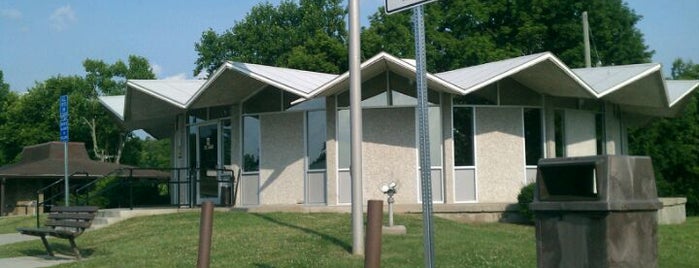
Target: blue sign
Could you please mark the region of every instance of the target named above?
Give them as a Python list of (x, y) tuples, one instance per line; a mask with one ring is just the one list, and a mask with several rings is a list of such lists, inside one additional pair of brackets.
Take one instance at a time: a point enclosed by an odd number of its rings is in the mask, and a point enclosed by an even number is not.
[(68, 116), (68, 96), (66, 95), (61, 95), (59, 99), (59, 104), (60, 120), (59, 124), (60, 128), (60, 141), (64, 142), (68, 142), (69, 140)]

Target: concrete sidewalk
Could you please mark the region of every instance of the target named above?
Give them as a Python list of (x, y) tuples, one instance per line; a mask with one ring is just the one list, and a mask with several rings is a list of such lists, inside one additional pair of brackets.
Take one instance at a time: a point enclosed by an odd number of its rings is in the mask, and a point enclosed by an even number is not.
[[(8, 258), (0, 258), (0, 267), (26, 268), (45, 267), (53, 266), (64, 263), (73, 262), (77, 260), (72, 256), (57, 255), (53, 257), (47, 255), (35, 256), (27, 256)], [(24, 241), (35, 240), (39, 240), (38, 237), (23, 235), (16, 233), (12, 233), (10, 234), (0, 234), (0, 246)], [(43, 249), (43, 246), (40, 241), (37, 241), (37, 245)]]

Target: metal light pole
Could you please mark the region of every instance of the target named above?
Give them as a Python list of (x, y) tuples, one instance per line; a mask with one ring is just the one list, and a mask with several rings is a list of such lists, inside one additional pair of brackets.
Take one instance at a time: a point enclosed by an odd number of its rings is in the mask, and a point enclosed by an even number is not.
[(353, 244), (352, 251), (354, 255), (364, 255), (364, 249), (363, 207), (362, 170), (362, 160), (361, 156), (362, 136), (362, 119), (361, 96), (360, 44), (360, 39), (359, 0), (349, 0), (349, 66), (350, 88), (350, 117), (351, 139), (351, 163), (350, 170), (351, 174), (352, 210), (352, 222)]

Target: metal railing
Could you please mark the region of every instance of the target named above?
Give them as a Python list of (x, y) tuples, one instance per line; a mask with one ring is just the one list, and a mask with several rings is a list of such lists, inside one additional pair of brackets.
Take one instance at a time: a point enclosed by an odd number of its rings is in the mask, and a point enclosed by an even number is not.
[[(205, 182), (216, 183), (217, 195), (220, 199), (220, 205), (233, 207), (237, 196), (238, 184), (241, 173), (228, 169), (209, 169), (203, 170), (196, 168), (121, 168), (113, 171), (102, 177), (97, 178), (85, 183), (72, 184), (69, 190), (71, 203), (77, 205), (96, 205), (102, 208), (128, 208), (132, 210), (136, 207), (171, 206), (195, 208), (199, 195), (199, 186), (203, 181), (200, 175), (216, 174), (208, 177)], [(47, 186), (37, 190), (37, 201), (36, 205), (37, 227), (39, 227), (40, 206), (50, 209), (58, 199), (65, 196), (65, 191), (48, 191), (63, 183), (65, 179), (61, 178)], [(86, 172), (77, 172), (70, 175), (70, 178), (80, 175), (90, 177)], [(47, 192), (51, 192), (51, 196), (41, 201), (40, 196)]]

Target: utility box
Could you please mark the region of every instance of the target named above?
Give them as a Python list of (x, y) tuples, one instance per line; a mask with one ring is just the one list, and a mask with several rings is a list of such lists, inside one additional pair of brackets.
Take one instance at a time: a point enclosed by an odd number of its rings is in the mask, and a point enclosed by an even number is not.
[(534, 200), (530, 206), (535, 216), (538, 267), (657, 267), (657, 212), (662, 206), (658, 199), (652, 163), (649, 157), (604, 155), (586, 157), (541, 159), (538, 164), (537, 183)]

